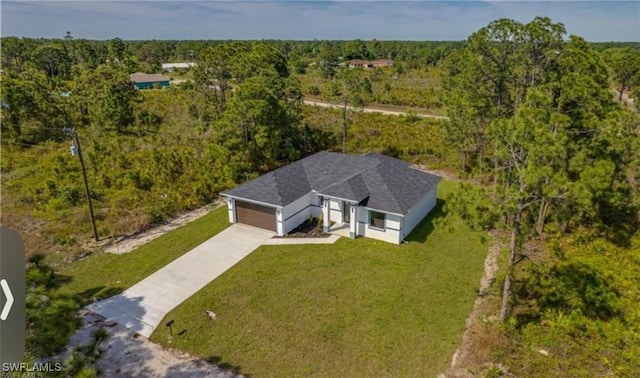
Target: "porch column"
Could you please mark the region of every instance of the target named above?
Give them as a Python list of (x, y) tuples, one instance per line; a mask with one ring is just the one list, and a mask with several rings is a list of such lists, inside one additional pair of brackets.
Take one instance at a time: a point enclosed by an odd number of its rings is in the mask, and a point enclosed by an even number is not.
[(353, 203), (350, 207), (350, 238), (354, 240), (357, 235), (357, 227), (358, 223), (357, 212), (357, 204), (353, 205)]
[(228, 198), (227, 200), (228, 206), (229, 222), (232, 223), (232, 224), (237, 222), (236, 217), (235, 206), (235, 202), (233, 198)]
[(278, 236), (284, 236), (284, 227), (283, 216), (283, 212), (281, 208), (276, 209), (276, 225), (277, 231), (276, 231)]
[(329, 199), (325, 197), (322, 202), (323, 224), (323, 232), (328, 233), (330, 232), (330, 201)]

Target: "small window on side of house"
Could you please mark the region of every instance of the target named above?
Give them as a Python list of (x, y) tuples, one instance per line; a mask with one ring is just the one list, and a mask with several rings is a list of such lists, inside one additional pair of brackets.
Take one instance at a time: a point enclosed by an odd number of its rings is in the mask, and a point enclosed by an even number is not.
[(384, 213), (373, 211), (369, 211), (370, 215), (370, 220), (369, 224), (371, 228), (379, 229), (384, 230), (385, 228), (385, 220), (386, 214)]

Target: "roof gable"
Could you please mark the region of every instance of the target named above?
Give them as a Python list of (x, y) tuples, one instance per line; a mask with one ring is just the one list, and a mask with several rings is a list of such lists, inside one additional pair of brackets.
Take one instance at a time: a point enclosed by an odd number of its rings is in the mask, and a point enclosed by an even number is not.
[(332, 185), (319, 191), (324, 195), (353, 201), (359, 203), (370, 196), (370, 191), (361, 174), (357, 174), (357, 175)]

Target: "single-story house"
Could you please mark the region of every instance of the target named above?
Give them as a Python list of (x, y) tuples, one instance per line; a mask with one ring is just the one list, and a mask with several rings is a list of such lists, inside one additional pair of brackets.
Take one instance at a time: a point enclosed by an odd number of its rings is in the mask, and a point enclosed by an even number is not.
[(381, 59), (373, 61), (367, 61), (359, 59), (351, 59), (348, 63), (349, 68), (355, 68), (359, 67), (366, 68), (374, 68), (389, 67), (393, 66), (393, 60), (387, 59)]
[(324, 231), (328, 233), (335, 229), (348, 228), (350, 237), (364, 236), (398, 244), (402, 242), (418, 224), (436, 205), (437, 189), (440, 177), (417, 169), (407, 162), (376, 153), (353, 155), (323, 151), (302, 159), (221, 193), (227, 200), (230, 223), (242, 223), (270, 230), (281, 236), (289, 232), (311, 217), (322, 217)]
[(393, 60), (389, 59), (381, 59), (371, 62), (371, 64), (374, 68), (389, 67), (393, 66)]
[(359, 59), (351, 59), (353, 60), (349, 60), (348, 63), (349, 68), (355, 68), (360, 67), (365, 68), (369, 68), (371, 67), (370, 62)]
[(182, 69), (187, 70), (195, 66), (196, 64), (197, 63), (189, 62), (180, 62), (178, 63), (162, 63), (161, 65), (163, 70), (168, 72), (172, 72), (176, 69)]
[(150, 74), (137, 72), (129, 76), (130, 81), (134, 83), (135, 87), (138, 89), (148, 89), (156, 87), (167, 88), (169, 85), (169, 78), (163, 75), (157, 74)]

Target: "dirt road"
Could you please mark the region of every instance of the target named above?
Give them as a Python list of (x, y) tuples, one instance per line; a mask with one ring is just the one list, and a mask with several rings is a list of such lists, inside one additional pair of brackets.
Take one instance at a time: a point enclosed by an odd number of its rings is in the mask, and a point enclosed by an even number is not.
[[(356, 108), (352, 106), (348, 106), (348, 110), (357, 110), (362, 111), (366, 113), (378, 113), (388, 115), (392, 115), (397, 116), (406, 115), (406, 112), (380, 109), (367, 107), (363, 108)], [(336, 109), (343, 109), (343, 105), (339, 105), (320, 101), (312, 100), (305, 100), (302, 102), (306, 105), (316, 106), (320, 107)], [(416, 116), (420, 118), (429, 118), (446, 120), (450, 119), (448, 117), (430, 114), (421, 113), (417, 113)]]

